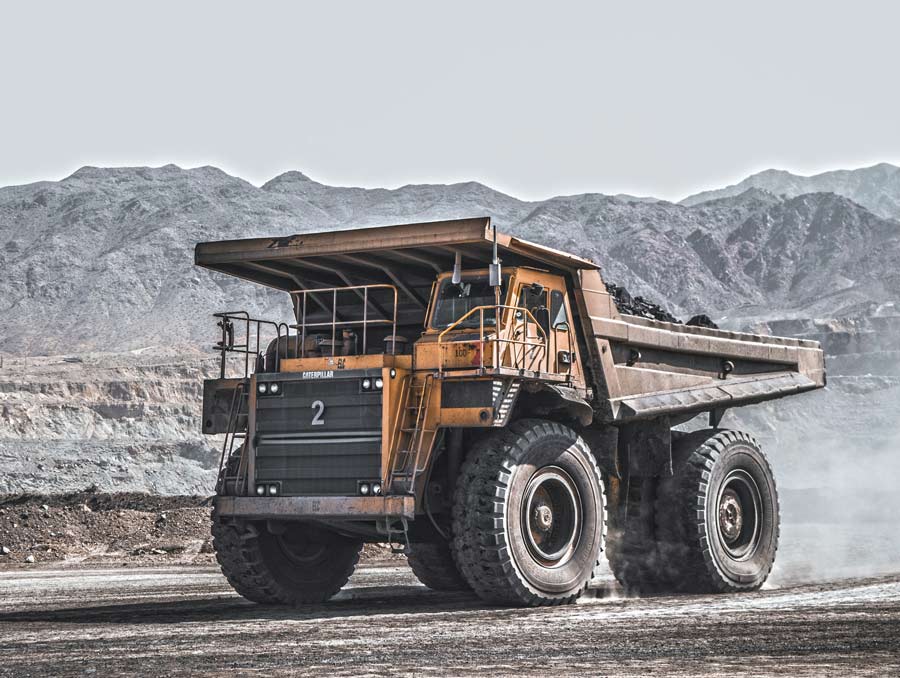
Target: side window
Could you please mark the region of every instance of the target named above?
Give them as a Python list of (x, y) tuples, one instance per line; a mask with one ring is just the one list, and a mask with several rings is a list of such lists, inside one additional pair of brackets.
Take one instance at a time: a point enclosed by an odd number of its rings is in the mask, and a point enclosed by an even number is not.
[(550, 316), (552, 320), (551, 325), (554, 328), (563, 323), (567, 323), (567, 319), (566, 308), (564, 302), (564, 296), (562, 292), (552, 289), (550, 297)]

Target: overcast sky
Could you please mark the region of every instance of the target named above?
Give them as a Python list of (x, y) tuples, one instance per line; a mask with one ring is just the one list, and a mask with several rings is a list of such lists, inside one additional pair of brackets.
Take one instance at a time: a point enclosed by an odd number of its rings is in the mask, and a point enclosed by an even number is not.
[(64, 177), (82, 165), (214, 165), (257, 184), (291, 168), (328, 184), (396, 187), (404, 184), (477, 180), (524, 199), (585, 192), (648, 194), (671, 199), (741, 179), (752, 172), (772, 166), (802, 173), (900, 160), (900, 2), (715, 2), (603, 3), (525, 2), (363, 3), (87, 2), (3, 4), (0, 34), (0, 186)]

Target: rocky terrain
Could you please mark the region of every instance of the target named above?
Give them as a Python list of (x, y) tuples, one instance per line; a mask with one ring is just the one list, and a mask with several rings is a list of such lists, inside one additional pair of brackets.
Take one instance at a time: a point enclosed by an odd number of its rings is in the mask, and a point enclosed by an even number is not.
[[(106, 493), (91, 490), (65, 493), (34, 493), (0, 496), (0, 571), (30, 564), (62, 563), (68, 566), (85, 566), (96, 563), (144, 566), (158, 564), (211, 564), (215, 562), (210, 531), (211, 503), (208, 496), (165, 496), (155, 493), (124, 492)], [(405, 565), (404, 556), (393, 554), (386, 545), (366, 544), (362, 555), (365, 562), (393, 562)]]
[(28, 492), (67, 492), (93, 487), (105, 490), (130, 491), (151, 490), (164, 494), (209, 494), (217, 474), (221, 440), (200, 435), (201, 425), (202, 378), (215, 374), (214, 359), (200, 354), (135, 353), (127, 354), (84, 354), (76, 359), (56, 357), (6, 359), (0, 377), (0, 494)]
[(131, 563), (169, 562), (176, 558), (179, 562), (213, 562), (209, 526), (210, 505), (207, 497), (189, 496), (172, 497), (134, 493), (105, 494), (92, 492), (60, 494), (31, 494), (0, 498), (0, 567), (7, 565), (61, 561), (74, 564), (96, 561)]

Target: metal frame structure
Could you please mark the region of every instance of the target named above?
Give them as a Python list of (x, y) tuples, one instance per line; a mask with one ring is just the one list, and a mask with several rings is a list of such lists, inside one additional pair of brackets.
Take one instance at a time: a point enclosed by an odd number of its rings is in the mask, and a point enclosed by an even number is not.
[[(531, 369), (534, 363), (534, 358), (527, 367), (524, 365), (526, 353), (529, 347), (536, 349), (543, 349), (546, 371), (549, 372), (549, 340), (546, 333), (528, 309), (519, 306), (500, 305), (485, 305), (472, 308), (442, 331), (438, 336), (438, 343), (441, 360), (439, 374), (443, 375), (446, 371), (444, 353), (447, 347), (457, 344), (472, 344), (471, 340), (444, 341), (444, 336), (454, 330), (469, 317), (477, 312), (479, 316), (479, 338), (477, 343), (481, 343), (482, 349), (479, 353), (479, 368), (482, 372), (485, 369), (483, 344), (490, 342), (492, 346), (492, 354), (491, 369), (497, 369), (501, 367), (501, 344), (513, 346), (511, 353), (513, 360), (512, 368), (522, 370)], [(494, 310), (495, 318), (499, 318), (501, 309), (513, 312), (522, 312), (525, 322), (525, 341), (502, 336), (503, 330), (497, 322), (496, 331), (496, 337), (490, 338), (486, 337), (484, 329), (484, 310)], [(533, 322), (542, 335), (540, 342), (531, 342), (527, 340), (529, 319)], [(522, 365), (519, 364), (517, 349), (518, 345), (522, 347)], [(509, 328), (510, 322), (505, 324)]]
[[(368, 326), (374, 324), (391, 324), (392, 328), (391, 336), (396, 337), (398, 301), (398, 290), (394, 284), (380, 284), (356, 285), (340, 287), (290, 290), (295, 315), (300, 321), (290, 326), (301, 331), (296, 335), (299, 343), (297, 354), (306, 358), (306, 329), (316, 327), (330, 327), (332, 339), (331, 349), (333, 357), (336, 343), (336, 331), (338, 326), (362, 326), (362, 355), (366, 352)], [(391, 318), (368, 319), (369, 293), (370, 289), (389, 289), (393, 294), (393, 312)], [(307, 300), (310, 295), (322, 295), (331, 293), (332, 299), (332, 322), (307, 323)], [(363, 305), (363, 320), (339, 320), (337, 313), (337, 295), (341, 292), (354, 292), (361, 297)], [(396, 352), (396, 342), (393, 342), (391, 354)]]

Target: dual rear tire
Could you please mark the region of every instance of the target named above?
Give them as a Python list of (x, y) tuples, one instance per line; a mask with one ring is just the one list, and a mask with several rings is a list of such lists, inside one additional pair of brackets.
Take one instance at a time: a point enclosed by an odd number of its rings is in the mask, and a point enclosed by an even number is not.
[(659, 479), (642, 479), (639, 490), (627, 489), (613, 525), (614, 541), (608, 554), (612, 571), (627, 590), (638, 593), (674, 592), (713, 593), (758, 590), (766, 580), (774, 563), (779, 537), (779, 502), (772, 470), (758, 443), (746, 433), (727, 430), (706, 430), (680, 436), (673, 444), (673, 475)]

